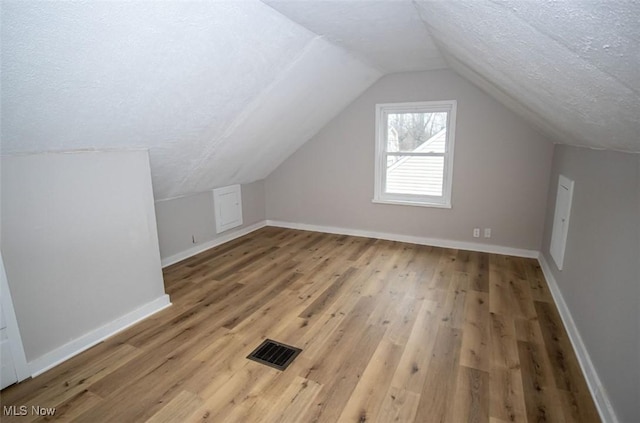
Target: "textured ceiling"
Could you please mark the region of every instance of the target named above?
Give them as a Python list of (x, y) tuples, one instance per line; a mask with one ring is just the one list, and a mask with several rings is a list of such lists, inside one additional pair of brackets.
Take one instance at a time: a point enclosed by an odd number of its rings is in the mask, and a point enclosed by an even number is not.
[(523, 1), (503, 2), (459, 0), (452, 2), (417, 2), (416, 6), (429, 30), (454, 69), (498, 98), (508, 103), (527, 118), (552, 134), (557, 142), (627, 151), (640, 152), (640, 2), (622, 1)]
[(354, 52), (386, 73), (446, 68), (447, 65), (420, 18), (411, 0), (294, 0), (262, 0), (284, 15), (315, 33), (323, 36), (332, 42)]
[(162, 199), (263, 178), (384, 73), (438, 68), (448, 65), (553, 137), (558, 142), (627, 151), (640, 151), (640, 1), (516, 1), (460, 0), (452, 1), (366, 0), (323, 1), (239, 0), (162, 2), (131, 1), (113, 2), (88, 1), (66, 2), (5, 1), (1, 3), (1, 147), (3, 153), (106, 148), (149, 148), (155, 195)]
[(554, 138), (557, 142), (626, 151), (640, 152), (640, 2), (620, 0), (513, 1), (465, 0), (446, 1), (400, 0), (373, 1), (369, 0), (263, 0), (268, 4), (298, 23), (357, 53), (386, 72), (433, 69), (445, 63)]
[(168, 198), (235, 183), (245, 183), (266, 177), (281, 162), (380, 76), (380, 72), (281, 15), (261, 2), (2, 2), (2, 99), (1, 136), (3, 153), (82, 149), (127, 148), (149, 148), (156, 199)]

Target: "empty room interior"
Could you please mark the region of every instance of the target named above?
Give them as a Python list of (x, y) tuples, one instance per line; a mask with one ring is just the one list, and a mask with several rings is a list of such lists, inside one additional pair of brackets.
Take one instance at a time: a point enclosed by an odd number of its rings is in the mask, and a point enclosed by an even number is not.
[(0, 8), (0, 204), (1, 290), (0, 365), (2, 422), (452, 422), (589, 422), (640, 423), (640, 2), (630, 0), (504, 1), (348, 0), (22, 1), (2, 0)]

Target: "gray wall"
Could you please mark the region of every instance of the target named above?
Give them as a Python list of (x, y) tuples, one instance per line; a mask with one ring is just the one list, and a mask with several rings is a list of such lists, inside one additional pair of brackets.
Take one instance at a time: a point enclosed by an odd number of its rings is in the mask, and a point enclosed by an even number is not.
[[(199, 245), (212, 241), (220, 236), (229, 233), (216, 234), (215, 216), (212, 190), (194, 195), (155, 202), (161, 258), (165, 259), (174, 255), (179, 254)], [(229, 231), (240, 229), (256, 223), (265, 220), (265, 194), (264, 181), (260, 180), (249, 184), (241, 185), (242, 194), (243, 224), (240, 228), (235, 228)], [(195, 237), (196, 243), (192, 243), (192, 236)]]
[[(449, 70), (388, 75), (382, 78), (349, 106), (317, 135), (289, 158), (266, 179), (266, 209), (268, 219), (435, 238), (468, 242), (480, 242), (516, 248), (540, 250), (553, 145), (521, 119), (473, 85)], [(376, 103), (439, 100), (458, 100), (452, 203), (453, 209), (442, 209), (372, 203), (374, 184), (374, 117)], [(491, 227), (494, 235), (489, 239), (473, 239), (472, 232), (473, 227)]]
[(2, 157), (1, 249), (27, 359), (31, 361), (165, 295), (161, 270), (148, 155), (147, 151), (116, 152), (44, 153), (40, 154)]
[[(555, 149), (550, 186), (542, 252), (556, 280), (599, 376), (621, 422), (640, 422), (640, 352), (639, 347), (640, 307), (640, 155), (594, 150), (557, 145)], [(549, 253), (558, 178), (559, 173), (575, 181), (574, 191), (563, 270), (559, 271)]]

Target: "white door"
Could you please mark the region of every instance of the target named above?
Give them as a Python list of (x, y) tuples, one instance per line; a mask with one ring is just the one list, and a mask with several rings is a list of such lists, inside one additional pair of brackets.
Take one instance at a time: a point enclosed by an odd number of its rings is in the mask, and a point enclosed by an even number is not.
[[(0, 390), (12, 384), (17, 382), (17, 375), (11, 350), (11, 347), (7, 332), (6, 321), (3, 308), (1, 306), (2, 302), (0, 298)], [(0, 296), (5, 294), (0, 291)]]
[(14, 309), (3, 262), (1, 254), (0, 255), (0, 390), (12, 384), (25, 379), (30, 376)]

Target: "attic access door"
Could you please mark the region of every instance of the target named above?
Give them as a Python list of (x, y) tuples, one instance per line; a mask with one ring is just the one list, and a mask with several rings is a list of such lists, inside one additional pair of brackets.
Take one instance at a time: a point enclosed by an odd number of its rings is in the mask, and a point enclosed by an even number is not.
[(243, 221), (242, 212), (241, 185), (234, 185), (231, 186), (215, 189), (213, 191), (215, 213), (216, 233), (220, 233), (232, 228), (242, 225)]
[(550, 248), (550, 253), (559, 270), (563, 270), (563, 264), (569, 225), (569, 221), (574, 185), (574, 181), (570, 180), (563, 175), (559, 175), (559, 179), (557, 193), (555, 210)]

